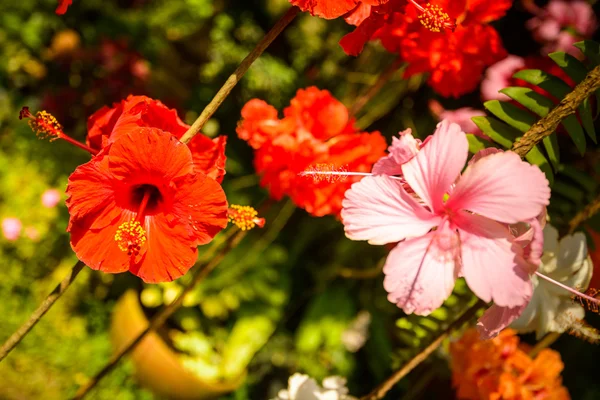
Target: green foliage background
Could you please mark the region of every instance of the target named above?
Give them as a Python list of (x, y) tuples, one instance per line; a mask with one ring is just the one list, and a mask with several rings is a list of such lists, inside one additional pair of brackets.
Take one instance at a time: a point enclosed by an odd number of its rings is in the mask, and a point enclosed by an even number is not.
[[(264, 231), (253, 230), (200, 286), (185, 299), (184, 306), (160, 333), (181, 355), (188, 369), (208, 380), (233, 376), (247, 369), (248, 377), (238, 390), (224, 397), (233, 400), (270, 398), (285, 385), (289, 375), (298, 370), (319, 379), (336, 373), (348, 377), (351, 393), (364, 394), (425, 345), (474, 300), (461, 282), (445, 306), (429, 318), (406, 317), (387, 300), (382, 285), (381, 267), (387, 249), (345, 239), (340, 222), (331, 217), (314, 219), (288, 202), (272, 203), (253, 174), (251, 149), (234, 135), (242, 104), (256, 96), (282, 109), (298, 89), (311, 85), (329, 90), (349, 106), (395, 58), (371, 44), (359, 58), (346, 57), (337, 42), (350, 28), (342, 21), (327, 21), (301, 14), (259, 59), (205, 128), (207, 135), (229, 135), (227, 174), (223, 185), (231, 203), (256, 205), (269, 221)], [(231, 72), (288, 6), (287, 0), (76, 0), (65, 16), (54, 15), (55, 0), (22, 0), (0, 3), (0, 218), (17, 217), (39, 233), (39, 238), (0, 242), (0, 341), (14, 331), (75, 262), (65, 231), (68, 215), (62, 201), (57, 208), (43, 208), (39, 198), (48, 187), (64, 191), (68, 175), (88, 156), (62, 142), (39, 141), (17, 115), (23, 105), (52, 112), (75, 139), (84, 140), (87, 115), (130, 94), (146, 94), (176, 108), (190, 124)], [(172, 300), (189, 280), (189, 276), (169, 284), (146, 286), (130, 274), (106, 275), (85, 269), (70, 290), (0, 367), (0, 399), (64, 399), (104, 365), (112, 351), (109, 335), (111, 312), (117, 300), (130, 287), (138, 291), (149, 315)], [(400, 70), (357, 117), (360, 127), (382, 131), (388, 138), (410, 126), (420, 137), (430, 133), (436, 124), (426, 105), (433, 95), (420, 76), (403, 81)], [(410, 393), (413, 398), (449, 398), (453, 397), (443, 350), (402, 382), (390, 398)], [(597, 349), (567, 336), (558, 342), (558, 348), (568, 348), (565, 382), (587, 382), (568, 387), (582, 399), (600, 395), (594, 384), (593, 359)], [(105, 399), (151, 399), (156, 397), (133, 380), (133, 365), (127, 359), (100, 383), (90, 398)], [(370, 313), (369, 340), (357, 353), (341, 339), (363, 311)], [(447, 103), (449, 108), (468, 104), (480, 108), (476, 95)], [(567, 162), (574, 157), (569, 153), (559, 174), (576, 174)], [(588, 185), (582, 202), (598, 190)], [(598, 154), (595, 143), (588, 143), (588, 154)]]

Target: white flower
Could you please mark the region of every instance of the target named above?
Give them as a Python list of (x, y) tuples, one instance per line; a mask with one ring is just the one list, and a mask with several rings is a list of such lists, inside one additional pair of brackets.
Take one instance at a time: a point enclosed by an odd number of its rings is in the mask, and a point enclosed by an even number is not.
[[(540, 279), (535, 274), (532, 278), (535, 290), (530, 302), (520, 317), (511, 324), (511, 328), (523, 333), (535, 331), (538, 339), (549, 332), (556, 332), (561, 333), (568, 329), (575, 322), (583, 319), (585, 312), (584, 308), (572, 301), (570, 292), (555, 285)], [(585, 234), (579, 232), (565, 237), (558, 241), (558, 231), (548, 223), (544, 229), (544, 251), (539, 268), (539, 272), (553, 279), (570, 287), (583, 291), (588, 287), (593, 271), (592, 259), (588, 256)]]
[(323, 387), (320, 387), (315, 380), (307, 375), (296, 373), (289, 378), (288, 385), (288, 389), (280, 391), (274, 400), (352, 400), (356, 398), (348, 395), (348, 390), (346, 387), (346, 379), (338, 376), (327, 377), (323, 381)]

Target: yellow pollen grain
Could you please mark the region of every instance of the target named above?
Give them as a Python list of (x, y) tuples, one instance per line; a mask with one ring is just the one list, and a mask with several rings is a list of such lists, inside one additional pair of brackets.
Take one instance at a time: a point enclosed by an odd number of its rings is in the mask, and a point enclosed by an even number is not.
[(41, 138), (49, 137), (53, 138), (51, 140), (57, 139), (62, 131), (62, 127), (55, 117), (46, 111), (37, 111), (35, 118), (29, 121), (29, 125), (34, 132)]
[(444, 27), (445, 23), (450, 21), (449, 15), (443, 11), (441, 7), (437, 5), (433, 5), (428, 3), (424, 7), (425, 10), (418, 17), (422, 25), (426, 28), (433, 32), (441, 32)]
[(126, 252), (130, 255), (139, 253), (141, 248), (147, 240), (146, 232), (138, 221), (129, 222), (125, 222), (120, 225), (114, 237), (120, 250)]
[(243, 231), (250, 230), (256, 226), (256, 221), (258, 213), (253, 207), (247, 206), (235, 205), (231, 205), (228, 211), (228, 217), (229, 221), (235, 225)]

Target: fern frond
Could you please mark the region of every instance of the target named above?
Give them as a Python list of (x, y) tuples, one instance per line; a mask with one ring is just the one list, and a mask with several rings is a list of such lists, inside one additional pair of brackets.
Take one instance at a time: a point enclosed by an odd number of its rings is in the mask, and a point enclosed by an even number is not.
[[(500, 91), (514, 102), (493, 100), (484, 103), (485, 108), (495, 117), (476, 117), (472, 119), (479, 128), (495, 142), (506, 149), (512, 148), (521, 137), (543, 118), (547, 117), (556, 106), (558, 100), (562, 106), (566, 97), (575, 92), (564, 80), (541, 70), (530, 69), (517, 72), (513, 77), (522, 80), (543, 90), (547, 94), (541, 94), (531, 88), (521, 87), (509, 87)], [(579, 100), (571, 111), (561, 114), (559, 122), (571, 139), (580, 154), (584, 155), (587, 149), (586, 134), (592, 142), (597, 143), (597, 137), (594, 126), (594, 119), (598, 116), (600, 91), (593, 82), (596, 93)], [(593, 69), (600, 65), (600, 44), (593, 41), (584, 41), (574, 44), (586, 58), (582, 61), (562, 51), (549, 54), (550, 58), (577, 84), (583, 82)], [(546, 175), (551, 185), (555, 185), (554, 174), (559, 172), (561, 167), (559, 142), (555, 132), (549, 132), (542, 139), (543, 148), (535, 144), (524, 157), (531, 163), (539, 166)], [(471, 150), (481, 149), (485, 144), (471, 140)], [(590, 97), (596, 97), (596, 112), (592, 111), (592, 102)], [(560, 182), (558, 190), (566, 189)]]

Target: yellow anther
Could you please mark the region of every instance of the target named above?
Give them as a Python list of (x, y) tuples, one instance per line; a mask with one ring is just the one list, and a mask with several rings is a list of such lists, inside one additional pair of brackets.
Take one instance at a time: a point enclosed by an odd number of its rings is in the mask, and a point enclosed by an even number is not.
[(449, 16), (440, 6), (428, 3), (422, 7), (421, 13), (418, 17), (422, 25), (426, 28), (433, 32), (440, 32), (444, 29), (454, 31), (456, 27), (456, 23)]
[(39, 111), (34, 115), (29, 111), (28, 107), (23, 107), (20, 113), (19, 119), (26, 118), (30, 119), (28, 123), (32, 130), (41, 138), (51, 137), (51, 141), (56, 139), (63, 135), (62, 127), (55, 117), (46, 111)]
[(138, 221), (123, 222), (117, 230), (114, 238), (120, 250), (125, 252), (129, 255), (137, 255), (146, 241), (147, 239), (145, 230)]
[(265, 225), (265, 218), (258, 218), (258, 213), (253, 207), (247, 206), (235, 205), (231, 205), (228, 211), (228, 216), (229, 222), (233, 223), (240, 229), (244, 231), (249, 230), (257, 226), (261, 228)]

